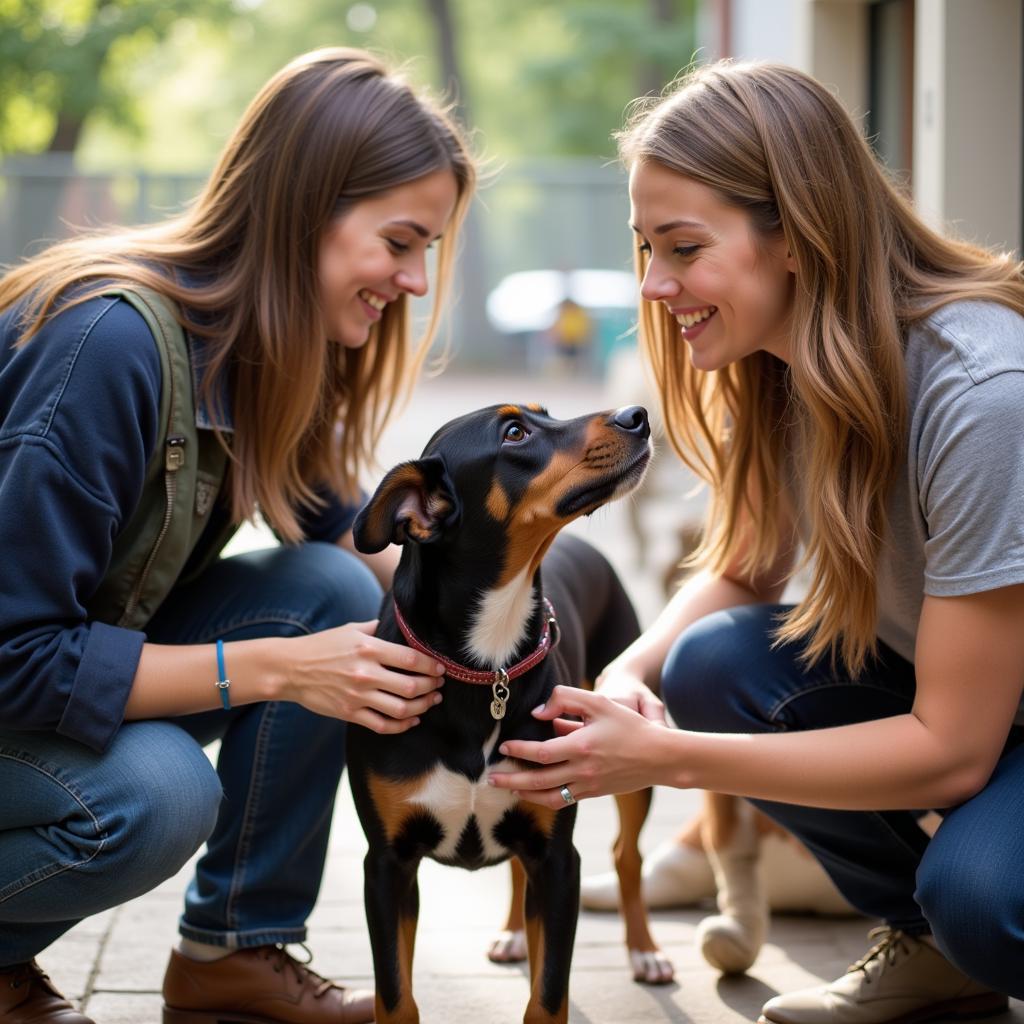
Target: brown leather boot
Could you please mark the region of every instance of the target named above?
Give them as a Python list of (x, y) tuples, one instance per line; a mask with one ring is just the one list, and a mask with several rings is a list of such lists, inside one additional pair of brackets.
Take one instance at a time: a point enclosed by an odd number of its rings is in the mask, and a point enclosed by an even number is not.
[(291, 956), (281, 946), (262, 946), (240, 950), (214, 962), (193, 961), (172, 949), (163, 984), (163, 1024), (370, 1024), (374, 1018), (374, 992), (367, 990), (350, 990), (325, 979)]
[(53, 986), (48, 977), (34, 961), (0, 969), (0, 1023), (5, 1024), (96, 1024), (91, 1019), (78, 1012), (66, 998)]

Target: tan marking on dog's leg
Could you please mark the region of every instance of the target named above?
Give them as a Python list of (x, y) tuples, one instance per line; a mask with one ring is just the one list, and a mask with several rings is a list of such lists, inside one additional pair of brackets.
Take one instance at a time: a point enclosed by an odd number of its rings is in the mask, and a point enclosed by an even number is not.
[(530, 818), (540, 833), (546, 837), (550, 837), (559, 812), (553, 809), (532, 804), (520, 803), (517, 808)]
[(510, 862), (511, 888), (511, 896), (508, 916), (504, 928), (509, 931), (522, 931), (525, 927), (525, 918), (524, 907), (526, 884), (526, 878), (525, 871), (518, 857), (513, 857)]
[(531, 995), (523, 1018), (524, 1024), (568, 1024), (568, 997), (566, 996), (554, 1015), (545, 1009), (542, 1002), (543, 976), (543, 960), (545, 948), (543, 929), (539, 916), (527, 919), (526, 925), (528, 942), (531, 988)]
[(642, 859), (639, 847), (639, 835), (648, 814), (652, 797), (652, 790), (648, 789), (615, 796), (619, 819), (619, 833), (613, 848), (614, 862), (619, 881), (622, 913), (625, 926), (627, 949), (653, 952), (657, 947), (650, 933), (647, 912), (641, 894), (641, 879)]
[(417, 922), (417, 918), (404, 916), (399, 919), (397, 956), (401, 991), (401, 997), (393, 1012), (388, 1012), (378, 994), (375, 1001), (375, 1024), (419, 1024), (420, 1018), (418, 1008), (413, 997), (412, 980), (412, 972)]
[(492, 942), (487, 952), (488, 959), (496, 963), (519, 963), (528, 958), (528, 953), (525, 947), (525, 916), (524, 905), (525, 901), (526, 879), (525, 871), (518, 857), (512, 857), (510, 861), (511, 895), (507, 919), (501, 932)]

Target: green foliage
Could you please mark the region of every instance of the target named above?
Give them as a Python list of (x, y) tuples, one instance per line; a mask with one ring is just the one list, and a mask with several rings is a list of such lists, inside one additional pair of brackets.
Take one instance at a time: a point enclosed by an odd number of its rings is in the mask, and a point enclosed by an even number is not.
[(61, 121), (71, 141), (77, 141), (78, 129), (87, 117), (96, 112), (127, 129), (142, 129), (135, 117), (133, 93), (121, 75), (125, 69), (139, 64), (182, 18), (199, 12), (207, 20), (219, 19), (231, 11), (229, 0), (4, 0), (0, 5), (0, 152), (34, 151), (50, 145)]
[[(410, 80), (449, 93), (451, 83), (442, 81), (438, 34), (428, 0), (0, 0), (0, 153), (39, 151), (50, 146), (60, 118), (86, 125), (77, 156), (92, 168), (141, 165), (151, 170), (198, 171), (208, 168), (247, 103), (270, 75), (297, 54), (325, 45), (365, 46), (406, 67)], [(689, 62), (694, 48), (695, 0), (448, 0), (454, 29), (456, 59), (461, 76), (460, 93), (484, 153), (500, 162), (521, 157), (572, 155), (614, 156), (610, 133), (621, 125), (625, 105), (635, 96), (664, 84)]]
[[(666, 5), (670, 20), (656, 21), (652, 0), (571, 0), (558, 4), (540, 0), (522, 0), (515, 4), (476, 4), (471, 0), (459, 0), (462, 10), (463, 52), (473, 89), (494, 101), (477, 104), (476, 119), (503, 155), (614, 155), (610, 133), (621, 126), (624, 108), (631, 99), (651, 89), (659, 89), (690, 61), (695, 45), (695, 17), (693, 0), (676, 0)], [(496, 54), (493, 40), (502, 40), (501, 50)]]

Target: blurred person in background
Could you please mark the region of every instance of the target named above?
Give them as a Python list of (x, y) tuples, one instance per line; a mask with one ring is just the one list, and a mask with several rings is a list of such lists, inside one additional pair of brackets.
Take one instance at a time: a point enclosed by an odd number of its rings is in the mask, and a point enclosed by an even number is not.
[[(543, 765), (491, 778), (552, 809), (577, 799), (662, 784), (744, 796), (805, 843), (852, 907), (884, 922), (864, 956), (837, 981), (770, 999), (761, 1015), (770, 1024), (868, 1024), (998, 1012), (1024, 993), (1024, 889), (1019, 868), (1024, 801), (1024, 516), (1024, 264), (932, 231), (891, 183), (849, 116), (830, 92), (801, 71), (780, 65), (719, 63), (694, 71), (666, 98), (643, 104), (619, 140), (629, 180), (642, 295), (639, 323), (674, 448), (710, 485), (711, 505), (699, 572), (688, 579), (652, 626), (601, 674), (597, 694), (559, 687), (537, 716), (557, 720), (558, 737), (545, 743), (508, 742), (500, 752)], [(733, 876), (719, 879), (719, 903), (736, 943), (757, 951), (764, 920), (746, 849), (717, 849)], [(798, 564), (810, 573), (805, 594), (794, 606), (777, 603)], [(919, 823), (921, 809), (937, 809), (943, 819), (932, 837)], [(664, 707), (646, 684), (657, 680), (678, 730), (664, 728)]]
[[(391, 412), (422, 364), (440, 309), (418, 349), (409, 348), (409, 297), (427, 294), (427, 249), (439, 240), (438, 291), (445, 295), (457, 232), (475, 184), (475, 169), (459, 130), (443, 111), (361, 50), (326, 49), (296, 59), (270, 80), (246, 111), (201, 194), (186, 213), (162, 225), (64, 241), (0, 279), (0, 833), (0, 1021), (86, 1023), (37, 965), (36, 956), (81, 919), (140, 895), (172, 875), (203, 845), (164, 980), (165, 1024), (197, 1024), (233, 1014), (255, 1023), (372, 1021), (373, 995), (334, 985), (288, 954), (285, 944), (301, 942), (320, 887), (349, 720), (383, 733), (407, 731), (440, 697), (441, 667), (430, 658), (374, 637), (374, 616), (397, 559), (356, 557), (350, 530), (361, 497), (357, 481)], [(284, 543), (278, 548), (219, 559), (229, 535), (259, 510)], [(216, 771), (201, 746), (220, 739)]]

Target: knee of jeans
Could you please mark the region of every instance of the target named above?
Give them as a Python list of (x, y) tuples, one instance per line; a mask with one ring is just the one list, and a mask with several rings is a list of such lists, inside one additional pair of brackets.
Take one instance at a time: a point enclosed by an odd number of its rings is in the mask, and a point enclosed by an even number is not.
[(378, 617), (382, 598), (382, 590), (375, 576), (360, 559), (335, 545), (312, 541), (294, 550), (303, 614), (309, 628), (315, 632), (354, 622), (367, 621)]
[(1024, 896), (1017, 882), (1019, 865), (1002, 862), (981, 844), (946, 841), (941, 828), (929, 845), (918, 869), (915, 897), (939, 947), (954, 964), (974, 979), (1001, 991), (1008, 991), (1005, 966), (1013, 962), (1015, 973), (1024, 958)]
[(112, 790), (101, 809), (101, 821), (109, 840), (105, 862), (109, 871), (112, 860), (125, 862), (140, 879), (139, 888), (142, 892), (177, 872), (211, 835), (217, 820), (223, 794), (219, 776), (199, 745), (179, 727), (167, 722), (138, 722), (122, 727), (113, 749), (121, 764), (121, 785)]
[(708, 615), (689, 626), (678, 638), (670, 650), (663, 667), (662, 680), (662, 698), (678, 727), (697, 731), (722, 732), (745, 729), (751, 725), (750, 713), (744, 711), (743, 692), (757, 676), (758, 654), (764, 647), (747, 642), (748, 632), (753, 628), (763, 641), (765, 634), (763, 626), (750, 620), (758, 616), (747, 614), (745, 609), (734, 609)]

